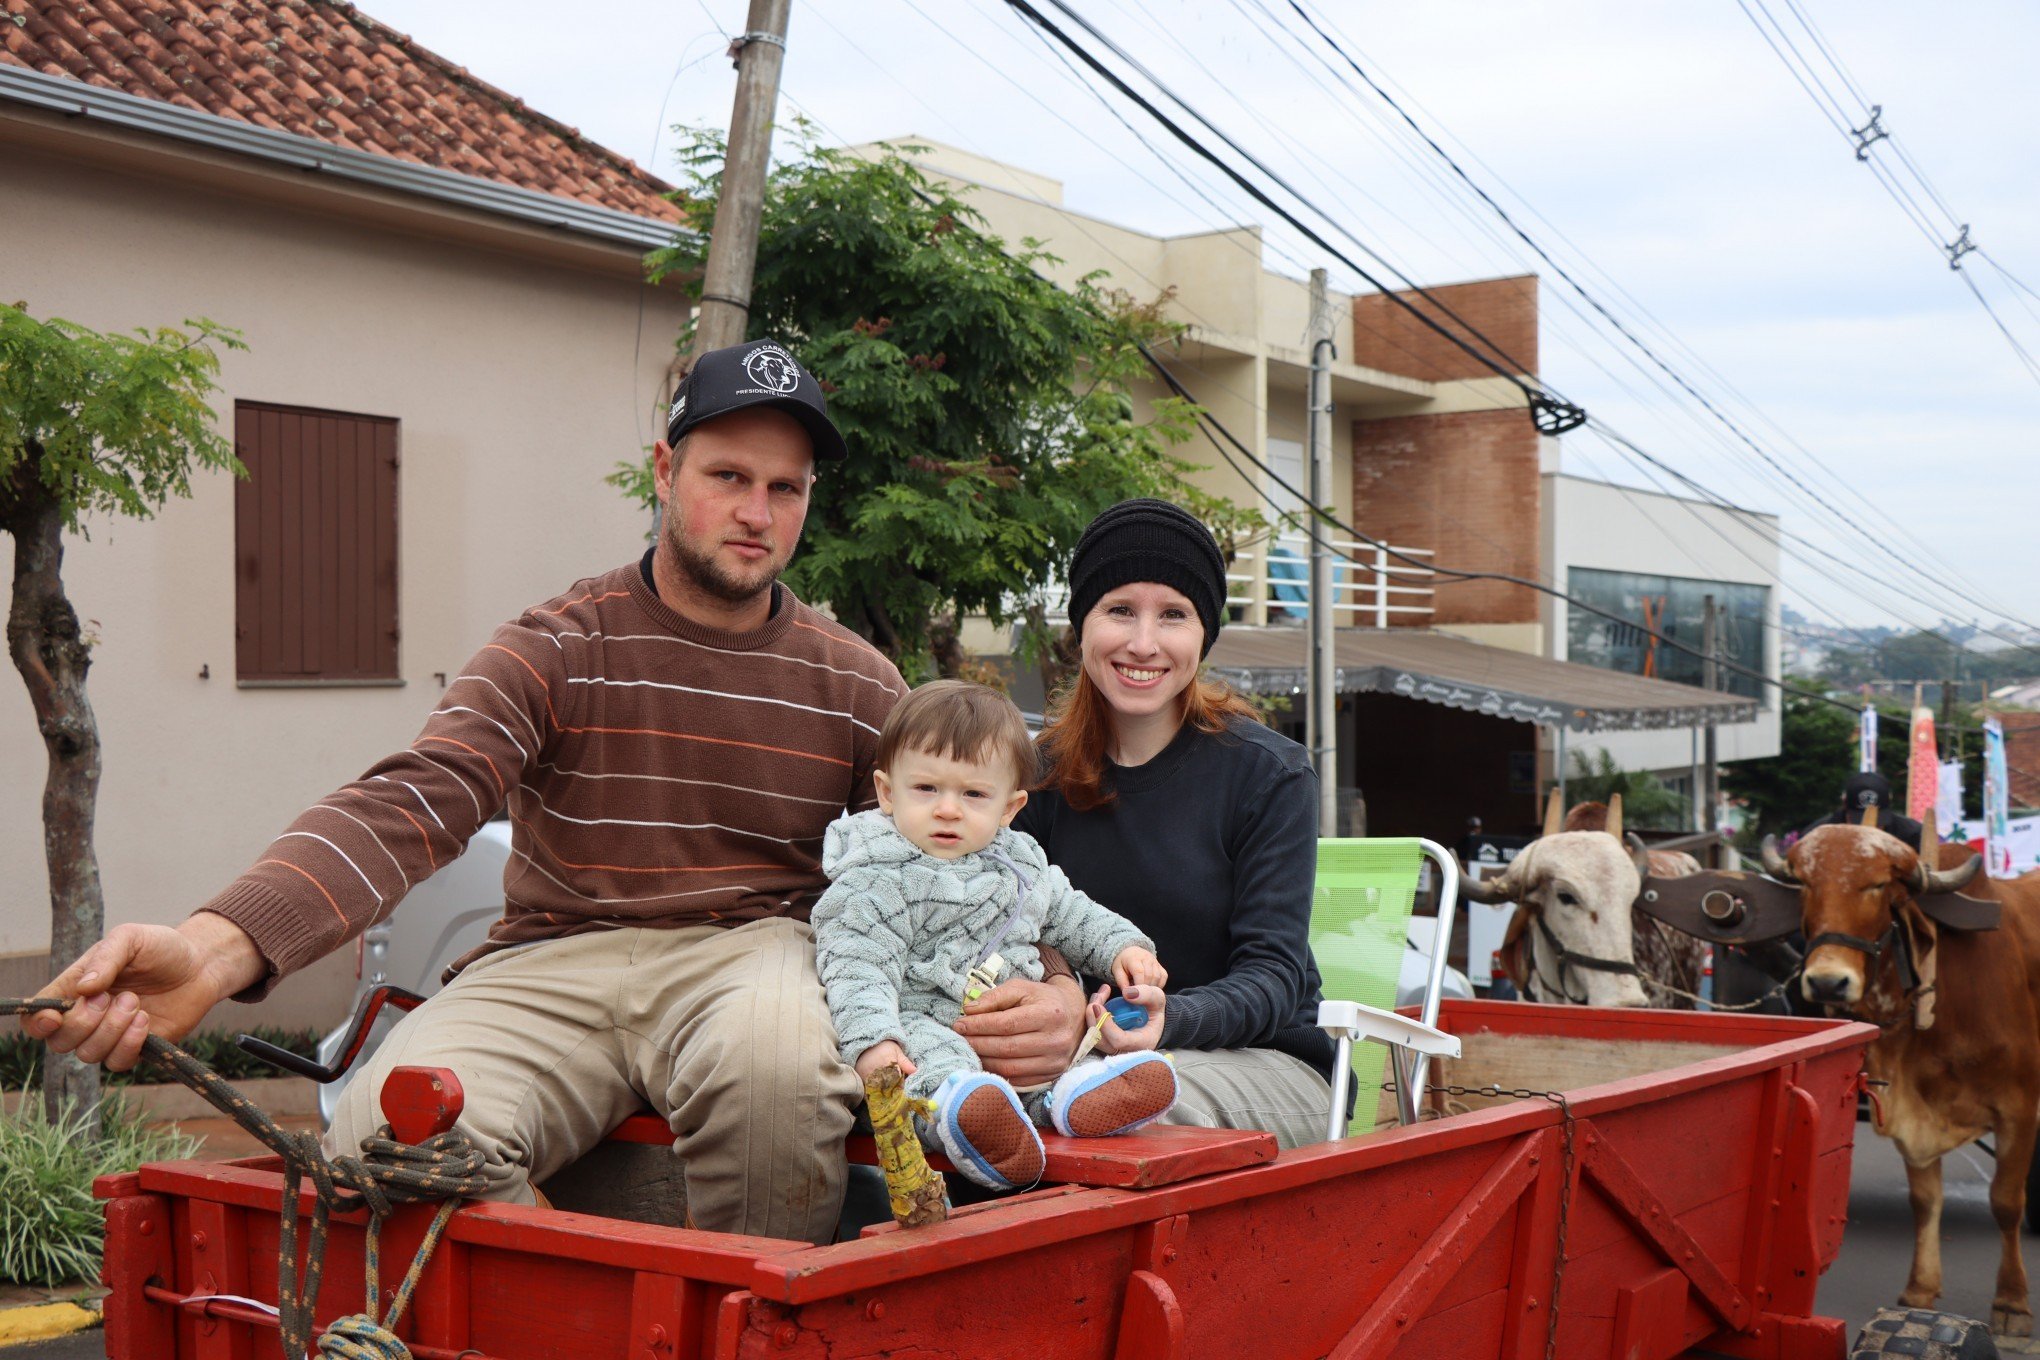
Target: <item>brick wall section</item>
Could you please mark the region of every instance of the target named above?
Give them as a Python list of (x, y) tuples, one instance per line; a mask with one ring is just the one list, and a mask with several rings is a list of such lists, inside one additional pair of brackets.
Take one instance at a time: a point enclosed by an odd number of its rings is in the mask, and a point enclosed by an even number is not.
[[(1534, 374), (1538, 371), (1537, 277), (1528, 275), (1430, 288), (1426, 291), (1492, 344), (1484, 344), (1423, 296), (1407, 292), (1396, 295), (1505, 365), (1515, 360), (1514, 372)], [(1353, 298), (1354, 338), (1350, 361), (1364, 367), (1435, 381), (1493, 377), (1493, 371), (1430, 329), (1384, 294), (1369, 294)]]
[(1996, 714), (2005, 729), (2007, 763), (2009, 767), (2010, 803), (2013, 808), (2040, 808), (2040, 712), (2006, 712)]
[[(1437, 561), (1456, 567), (1498, 571), (1534, 579), (1539, 576), (1540, 486), (1538, 434), (1524, 409), (1504, 409), (1355, 421), (1354, 431), (1353, 496), (1356, 528), (1394, 544), (1434, 550)], [(1525, 623), (1539, 620), (1539, 595), (1523, 586), (1484, 582), (1438, 583), (1431, 623)], [(1391, 619), (1403, 626), (1425, 626), (1426, 617), (1406, 615)]]

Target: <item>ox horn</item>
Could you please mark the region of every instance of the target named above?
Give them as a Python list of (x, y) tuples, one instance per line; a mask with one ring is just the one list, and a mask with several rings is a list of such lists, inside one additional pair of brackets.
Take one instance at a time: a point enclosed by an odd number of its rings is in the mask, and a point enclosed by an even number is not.
[(1632, 860), (1640, 876), (1647, 878), (1651, 872), (1648, 847), (1636, 833), (1630, 831), (1624, 838)]
[(1506, 871), (1492, 879), (1476, 880), (1469, 875), (1461, 877), (1460, 888), (1461, 900), (1492, 905), (1515, 901), (1514, 872)]
[(1973, 854), (1960, 865), (1952, 869), (1939, 869), (1939, 841), (1936, 817), (1930, 809), (1923, 822), (1920, 850), (1913, 875), (1907, 880), (1908, 886), (1916, 896), (1956, 891), (1970, 882), (1983, 865), (1981, 857)]
[(1622, 796), (1618, 791), (1608, 797), (1605, 830), (1619, 840), (1624, 840)]
[(1865, 806), (1858, 821), (1860, 825), (1874, 829), (1879, 827), (1881, 819), (1881, 810), (1876, 804)]
[(1773, 835), (1764, 837), (1760, 850), (1762, 864), (1767, 875), (1782, 882), (1793, 883), (1797, 880), (1784, 856), (1778, 850), (1777, 838)]
[(1560, 790), (1555, 786), (1551, 789), (1546, 805), (1542, 833), (1545, 837), (1562, 833), (1564, 820), (1564, 808)]

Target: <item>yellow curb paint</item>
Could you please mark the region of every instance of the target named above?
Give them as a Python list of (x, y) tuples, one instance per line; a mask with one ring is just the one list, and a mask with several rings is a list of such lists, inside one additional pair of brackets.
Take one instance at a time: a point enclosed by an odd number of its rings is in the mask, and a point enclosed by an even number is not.
[(100, 1324), (101, 1316), (98, 1312), (67, 1302), (0, 1310), (0, 1347), (53, 1338), (81, 1331)]

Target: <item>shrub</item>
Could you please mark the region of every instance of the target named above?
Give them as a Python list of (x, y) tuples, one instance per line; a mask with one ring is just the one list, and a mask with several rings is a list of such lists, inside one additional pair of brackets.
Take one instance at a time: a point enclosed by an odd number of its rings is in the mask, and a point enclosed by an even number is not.
[(103, 1214), (90, 1189), (98, 1176), (132, 1171), (145, 1162), (184, 1158), (197, 1149), (197, 1140), (171, 1130), (152, 1128), (115, 1097), (101, 1107), (101, 1139), (87, 1137), (90, 1119), (67, 1108), (55, 1122), (46, 1117), (40, 1099), (23, 1099), (15, 1116), (0, 1118), (0, 1206), (0, 1282), (49, 1288), (97, 1276), (102, 1250)]
[[(202, 1031), (186, 1037), (181, 1046), (229, 1080), (285, 1075), (239, 1048), (235, 1042), (236, 1034), (225, 1031)], [(0, 1035), (0, 1088), (24, 1089), (37, 1083), (43, 1044), (18, 1030)], [(247, 1032), (296, 1054), (315, 1057), (319, 1035), (316, 1030), (257, 1026)], [(167, 1080), (167, 1075), (146, 1067), (137, 1072), (107, 1074), (106, 1080), (116, 1085), (137, 1081), (153, 1082)]]

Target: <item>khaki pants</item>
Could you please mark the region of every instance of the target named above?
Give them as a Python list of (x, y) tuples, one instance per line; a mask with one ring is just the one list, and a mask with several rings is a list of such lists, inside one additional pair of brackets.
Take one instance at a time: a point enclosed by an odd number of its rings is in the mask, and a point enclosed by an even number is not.
[(326, 1141), (327, 1151), (352, 1151), (383, 1122), (377, 1100), (385, 1075), (398, 1064), (451, 1068), (461, 1080), (466, 1102), (460, 1126), (484, 1152), (489, 1199), (532, 1204), (532, 1188), (580, 1156), (629, 1115), (649, 1104), (672, 1128), (693, 1224), (704, 1229), (827, 1243), (834, 1233), (846, 1177), (843, 1146), (862, 1084), (838, 1056), (836, 1036), (817, 975), (810, 927), (790, 919), (766, 919), (731, 928), (612, 929), (506, 950), (479, 960), (397, 1026), (345, 1092)]
[(1273, 1132), (1283, 1150), (1324, 1142), (1331, 1108), (1331, 1086), (1321, 1074), (1301, 1060), (1270, 1048), (1229, 1050), (1172, 1050), (1179, 1086), (1178, 1101), (1159, 1123)]

